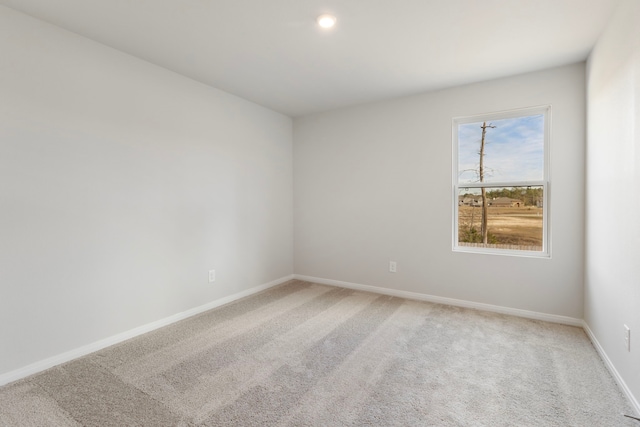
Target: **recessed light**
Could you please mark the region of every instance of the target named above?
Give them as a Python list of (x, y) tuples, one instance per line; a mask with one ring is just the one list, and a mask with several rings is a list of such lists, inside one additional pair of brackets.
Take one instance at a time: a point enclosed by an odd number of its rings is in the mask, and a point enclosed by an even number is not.
[(317, 22), (319, 26), (326, 29), (330, 28), (334, 26), (336, 22), (336, 17), (332, 15), (327, 14), (323, 14), (325, 15), (322, 15), (317, 18)]

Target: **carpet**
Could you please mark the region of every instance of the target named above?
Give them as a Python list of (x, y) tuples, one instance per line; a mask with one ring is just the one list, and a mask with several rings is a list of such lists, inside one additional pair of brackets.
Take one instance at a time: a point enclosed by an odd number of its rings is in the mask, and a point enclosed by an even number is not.
[(105, 349), (0, 388), (0, 426), (564, 426), (640, 426), (638, 422), (622, 416), (633, 412), (582, 329), (493, 313), (398, 298), (293, 280), (284, 284)]

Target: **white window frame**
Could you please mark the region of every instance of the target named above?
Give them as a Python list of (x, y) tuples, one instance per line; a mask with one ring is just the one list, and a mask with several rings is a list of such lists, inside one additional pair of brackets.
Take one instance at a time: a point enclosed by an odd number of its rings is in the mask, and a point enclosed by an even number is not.
[[(550, 150), (551, 128), (551, 105), (545, 105), (470, 116), (454, 117), (452, 121), (452, 173), (453, 231), (452, 235), (453, 241), (452, 247), (454, 252), (476, 253), (545, 258), (551, 258), (551, 241), (550, 202)], [(489, 122), (504, 119), (516, 118), (542, 114), (544, 118), (543, 179), (538, 181), (465, 183), (459, 183), (458, 158), (458, 131), (459, 125), (485, 121)], [(474, 247), (459, 245), (458, 240), (459, 189), (484, 188), (489, 189), (499, 187), (535, 187), (543, 187), (543, 240), (542, 251), (532, 251), (509, 249)]]

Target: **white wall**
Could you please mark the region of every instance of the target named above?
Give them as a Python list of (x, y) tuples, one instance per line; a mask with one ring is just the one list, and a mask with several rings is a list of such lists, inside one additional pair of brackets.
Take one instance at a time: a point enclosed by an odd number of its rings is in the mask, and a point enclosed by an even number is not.
[[(292, 124), (289, 118), (0, 6), (0, 375), (38, 361), (279, 278), (293, 274), (292, 235)], [(218, 280), (215, 285), (207, 284), (207, 269), (216, 268)]]
[[(587, 70), (588, 129), (587, 162), (585, 321), (637, 401), (640, 396), (640, 218), (640, 198), (638, 188), (640, 181), (640, 39), (637, 26), (640, 21), (640, 3), (636, 0), (623, 0), (589, 58)], [(623, 338), (623, 324), (632, 328), (631, 353), (626, 350)]]
[[(294, 120), (294, 222), (295, 272), (300, 275), (406, 291), (582, 319), (583, 311), (584, 154), (585, 126), (584, 63), (560, 68), (298, 118)], [(552, 259), (542, 259), (452, 252), (451, 127), (452, 117), (499, 111), (552, 103), (551, 185)], [(398, 273), (388, 273), (389, 260), (397, 261)]]

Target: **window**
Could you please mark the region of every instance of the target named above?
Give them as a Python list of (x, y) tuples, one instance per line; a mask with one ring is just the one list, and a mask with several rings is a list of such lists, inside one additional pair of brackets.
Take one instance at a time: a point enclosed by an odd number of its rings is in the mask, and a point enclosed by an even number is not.
[(454, 203), (453, 250), (459, 251), (546, 257), (550, 257), (549, 226), (549, 160), (550, 106), (544, 106), (476, 116), (453, 118), (453, 199)]

